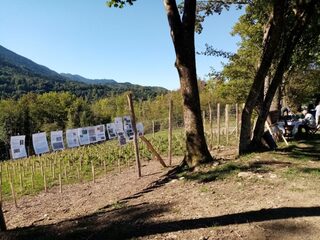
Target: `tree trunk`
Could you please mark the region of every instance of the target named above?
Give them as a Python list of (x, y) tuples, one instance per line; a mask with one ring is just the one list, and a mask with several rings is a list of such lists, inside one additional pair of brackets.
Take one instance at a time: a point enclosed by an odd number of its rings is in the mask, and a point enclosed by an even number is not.
[(265, 33), (264, 40), (263, 47), (264, 45), (263, 52), (261, 58), (259, 67), (256, 74), (244, 107), (242, 115), (241, 127), (239, 147), (239, 153), (241, 154), (252, 151), (251, 146), (251, 119), (252, 113), (254, 109), (257, 105), (257, 101), (263, 92), (264, 82), (269, 70), (274, 56), (281, 37), (282, 32), (284, 15), (286, 6), (286, 1), (280, 1), (280, 3), (275, 0), (273, 2), (273, 13), (270, 18)]
[(197, 82), (194, 38), (196, 6), (196, 0), (184, 0), (184, 12), (181, 20), (175, 0), (163, 0), (168, 18), (169, 26), (170, 24), (171, 35), (175, 50), (176, 56), (176, 60), (175, 65), (179, 75), (180, 80), (181, 92), (183, 99), (183, 106), (186, 141), (186, 146), (187, 152), (185, 156), (185, 160), (188, 165), (192, 167), (205, 162), (214, 161), (208, 149), (205, 139), (200, 105), (199, 92)]
[(2, 207), (2, 203), (0, 201), (0, 232), (6, 231), (7, 230), (5, 220), (3, 213)]
[(287, 71), (289, 66), (291, 57), (293, 53), (295, 47), (299, 41), (304, 30), (306, 29), (314, 11), (313, 10), (312, 1), (305, 10), (296, 21), (296, 23), (291, 30), (288, 37), (285, 39), (286, 43), (284, 51), (278, 64), (276, 70), (265, 97), (262, 108), (259, 114), (255, 128), (254, 132), (254, 136), (250, 144), (250, 150), (256, 150), (261, 144), (261, 139), (264, 132), (264, 128), (265, 122), (269, 113), (269, 110), (277, 90), (282, 82), (285, 71)]

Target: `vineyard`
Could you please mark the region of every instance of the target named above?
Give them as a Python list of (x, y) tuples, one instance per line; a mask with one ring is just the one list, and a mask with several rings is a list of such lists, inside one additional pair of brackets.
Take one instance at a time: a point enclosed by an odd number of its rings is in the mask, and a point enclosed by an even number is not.
[[(91, 181), (94, 183), (96, 178), (102, 177), (111, 171), (116, 169), (120, 172), (124, 167), (128, 167), (134, 164), (135, 155), (132, 141), (121, 147), (117, 141), (106, 141), (106, 142), (53, 152), (39, 156), (32, 156), (24, 159), (4, 161), (0, 163), (1, 177), (1, 198), (3, 201), (14, 200), (16, 205), (19, 198), (24, 195), (33, 195), (43, 191), (47, 191), (54, 186), (59, 186), (59, 192), (63, 193), (63, 186), (68, 184)], [(204, 113), (204, 120), (207, 141), (211, 149), (221, 146), (228, 145), (235, 145), (237, 140), (237, 130), (236, 123), (238, 119), (234, 114), (227, 118), (215, 119), (210, 115)], [(168, 140), (168, 121), (164, 120), (159, 121), (146, 122), (145, 127), (146, 133), (146, 137), (160, 155), (166, 159), (169, 147)], [(180, 123), (175, 122), (172, 137), (172, 156), (183, 156), (185, 149), (185, 138), (183, 129)], [(152, 153), (148, 150), (146, 145), (139, 139), (139, 155), (142, 160), (149, 161), (153, 159)]]

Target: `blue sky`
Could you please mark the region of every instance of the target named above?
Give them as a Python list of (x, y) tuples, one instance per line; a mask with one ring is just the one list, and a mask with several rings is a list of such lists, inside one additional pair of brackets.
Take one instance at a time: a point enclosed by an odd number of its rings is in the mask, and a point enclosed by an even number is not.
[[(169, 89), (175, 89), (179, 88), (178, 74), (174, 66), (175, 55), (171, 40), (166, 16), (161, 0), (138, 0), (134, 6), (121, 9), (107, 8), (104, 0), (0, 0), (0, 45), (5, 47), (38, 63), (46, 66), (60, 73), (62, 72), (76, 74), (95, 79), (106, 78), (113, 79), (119, 82), (130, 82), (135, 84), (155, 86), (162, 86)], [(198, 51), (204, 50), (205, 43), (209, 43), (218, 49), (235, 52), (237, 48), (238, 37), (233, 37), (229, 34), (234, 24), (243, 11), (232, 10), (227, 12), (207, 18), (202, 35), (196, 35), (196, 47)], [(210, 65), (219, 71), (223, 59), (201, 56), (197, 56), (197, 68), (198, 76), (202, 78), (210, 71)]]

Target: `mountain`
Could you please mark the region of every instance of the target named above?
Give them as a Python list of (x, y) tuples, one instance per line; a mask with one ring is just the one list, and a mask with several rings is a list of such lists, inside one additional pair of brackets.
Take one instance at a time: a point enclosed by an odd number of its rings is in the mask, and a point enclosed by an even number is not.
[(78, 75), (66, 74), (60, 74), (44, 66), (38, 64), (5, 48), (0, 45), (0, 98), (18, 98), (23, 95), (30, 92), (39, 93), (43, 93), (53, 91), (67, 91), (71, 92), (77, 96), (85, 97), (90, 100), (95, 100), (100, 98), (123, 93), (131, 90), (136, 98), (143, 99), (152, 98), (156, 96), (167, 92), (166, 88), (158, 87), (152, 87), (136, 85), (129, 83), (118, 83), (114, 80), (108, 79), (101, 79), (91, 80)]
[(85, 78), (79, 75), (75, 75), (68, 73), (61, 73), (59, 74), (73, 81), (82, 82), (88, 84), (95, 84), (99, 85), (110, 84), (119, 84), (119, 83), (112, 79), (91, 79)]

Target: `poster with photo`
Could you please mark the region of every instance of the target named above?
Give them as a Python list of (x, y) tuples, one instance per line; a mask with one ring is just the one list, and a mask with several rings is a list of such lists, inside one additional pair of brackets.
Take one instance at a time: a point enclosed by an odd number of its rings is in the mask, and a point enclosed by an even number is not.
[(107, 130), (108, 138), (111, 140), (117, 138), (116, 126), (115, 123), (109, 123), (105, 126), (107, 126)]
[(95, 127), (91, 126), (89, 127), (87, 127), (89, 136), (89, 139), (90, 143), (95, 143), (97, 142), (96, 129)]
[(11, 152), (12, 159), (15, 159), (27, 157), (25, 142), (25, 135), (20, 135), (22, 136), (11, 136), (10, 140)]
[(97, 125), (96, 127), (95, 125), (95, 129), (97, 140), (98, 141), (104, 141), (106, 140), (105, 125)]
[(80, 146), (79, 142), (78, 133), (78, 129), (67, 129), (66, 132), (66, 137), (68, 148), (72, 148)]
[(144, 128), (143, 123), (140, 122), (136, 124), (136, 125), (138, 136), (143, 136), (144, 134)]
[(78, 128), (78, 132), (79, 140), (80, 145), (86, 145), (90, 144), (89, 133), (88, 128), (86, 127), (84, 128)]
[(114, 122), (116, 133), (121, 132), (123, 132), (124, 131), (122, 119), (121, 117), (116, 117), (114, 121)]
[(124, 116), (123, 119), (124, 125), (123, 123), (124, 127), (124, 131), (126, 136), (128, 140), (133, 140), (133, 138), (134, 134), (132, 125), (131, 118), (130, 116)]
[(49, 148), (46, 133), (44, 132), (39, 132), (41, 133), (32, 134), (32, 138), (33, 146), (36, 156), (37, 155), (49, 152)]
[(50, 136), (51, 142), (51, 146), (53, 150), (53, 151), (62, 150), (64, 149), (63, 135), (63, 131), (51, 131)]

